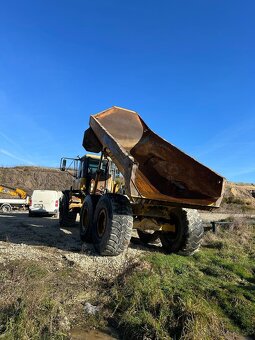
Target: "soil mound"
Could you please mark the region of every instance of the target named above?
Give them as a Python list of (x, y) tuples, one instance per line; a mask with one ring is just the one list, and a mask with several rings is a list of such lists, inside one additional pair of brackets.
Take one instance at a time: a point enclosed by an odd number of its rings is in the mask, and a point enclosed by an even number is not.
[[(72, 175), (66, 172), (62, 172), (58, 169), (37, 167), (26, 166), (22, 167), (18, 166), (19, 167), (0, 167), (0, 185), (5, 186), (12, 188), (19, 188), (25, 191), (30, 195), (32, 194), (33, 190), (37, 189), (46, 190), (58, 190), (62, 191), (71, 187), (73, 179)], [(0, 197), (7, 198), (7, 194), (1, 194), (0, 192)]]
[(226, 184), (223, 201), (220, 209), (227, 210), (232, 210), (238, 212), (242, 211), (243, 212), (247, 212), (253, 210), (255, 210), (255, 200), (254, 196), (255, 192), (255, 185), (253, 184), (241, 184), (229, 182)]

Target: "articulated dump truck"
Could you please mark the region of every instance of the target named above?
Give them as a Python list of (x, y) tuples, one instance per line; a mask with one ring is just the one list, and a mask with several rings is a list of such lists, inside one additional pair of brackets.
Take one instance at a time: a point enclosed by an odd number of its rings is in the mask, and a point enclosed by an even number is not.
[(75, 223), (77, 213), (80, 213), (80, 234), (83, 241), (93, 243), (100, 255), (117, 255), (124, 251), (128, 245), (131, 238), (132, 229), (136, 229), (142, 243), (149, 243), (157, 241), (169, 253), (175, 252), (185, 255), (190, 255), (197, 251), (202, 241), (203, 233), (202, 221), (197, 210), (210, 210), (219, 207), (223, 196), (224, 178), (192, 158), (153, 132), (136, 112), (118, 107), (113, 107), (90, 117), (90, 126), (84, 133), (83, 146), (89, 152), (102, 154), (100, 156), (92, 154), (77, 159), (61, 158), (61, 170), (69, 170), (67, 163), (70, 159), (75, 166), (71, 171), (74, 177), (73, 186), (68, 190), (64, 191), (60, 203), (60, 225), (65, 228)]

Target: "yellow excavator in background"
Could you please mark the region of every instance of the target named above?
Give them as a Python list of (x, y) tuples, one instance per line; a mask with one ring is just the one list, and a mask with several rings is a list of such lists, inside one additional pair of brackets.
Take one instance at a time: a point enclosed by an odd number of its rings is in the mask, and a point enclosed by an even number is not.
[(0, 184), (0, 193), (2, 193), (17, 197), (24, 199), (27, 198), (27, 193), (23, 190), (19, 188), (12, 188), (4, 186), (1, 186)]

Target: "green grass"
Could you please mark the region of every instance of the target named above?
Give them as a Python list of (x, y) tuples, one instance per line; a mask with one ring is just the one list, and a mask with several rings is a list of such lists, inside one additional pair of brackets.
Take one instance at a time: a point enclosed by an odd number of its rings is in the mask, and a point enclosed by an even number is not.
[(77, 268), (67, 267), (61, 267), (57, 269), (47, 263), (37, 261), (19, 260), (8, 262), (6, 265), (0, 264), (0, 285), (1, 289), (0, 302), (0, 339), (11, 340), (32, 340), (51, 339), (55, 340), (66, 339), (70, 339), (70, 327), (82, 324), (85, 328), (89, 327), (93, 324), (100, 325), (101, 320), (97, 316), (84, 320), (83, 306), (80, 300), (79, 296), (88, 290), (89, 281), (85, 282), (83, 274)]
[(145, 257), (142, 264), (128, 274), (123, 273), (111, 290), (111, 306), (124, 338), (139, 339), (146, 337), (150, 339), (222, 339), (231, 334), (238, 334), (255, 336), (255, 281), (254, 276), (255, 270), (254, 227), (242, 226), (241, 228), (231, 232), (227, 230), (223, 231), (207, 240), (207, 245), (192, 257), (183, 257), (176, 255), (165, 255), (161, 253), (153, 253)]
[(63, 322), (61, 312), (62, 308), (58, 293), (55, 289), (51, 290), (51, 284), (59, 280), (51, 274), (53, 273), (46, 269), (44, 265), (34, 261), (22, 261), (13, 261), (3, 268), (2, 264), (0, 270), (1, 270), (0, 283), (2, 290), (0, 300), (0, 330), (1, 338), (6, 339), (66, 339), (66, 333), (61, 324)]

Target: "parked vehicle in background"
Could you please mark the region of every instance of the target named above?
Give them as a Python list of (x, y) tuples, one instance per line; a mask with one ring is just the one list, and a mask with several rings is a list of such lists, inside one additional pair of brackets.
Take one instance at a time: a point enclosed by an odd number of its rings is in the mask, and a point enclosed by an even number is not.
[(0, 199), (0, 212), (8, 213), (12, 211), (13, 210), (27, 210), (28, 205), (30, 200), (28, 196), (26, 199), (15, 198), (11, 199)]
[(32, 195), (29, 208), (29, 216), (49, 215), (53, 215), (57, 217), (58, 217), (59, 209), (59, 200), (62, 194), (62, 192), (61, 191), (49, 190), (34, 190), (32, 194)]
[(16, 197), (23, 199), (26, 199), (28, 195), (27, 196), (27, 192), (20, 188), (12, 188), (5, 186), (0, 185), (0, 193), (1, 193)]
[(17, 209), (27, 209), (30, 199), (26, 192), (23, 189), (19, 188), (12, 188), (0, 185), (0, 195), (5, 198), (0, 198), (0, 212), (2, 212), (7, 213)]

